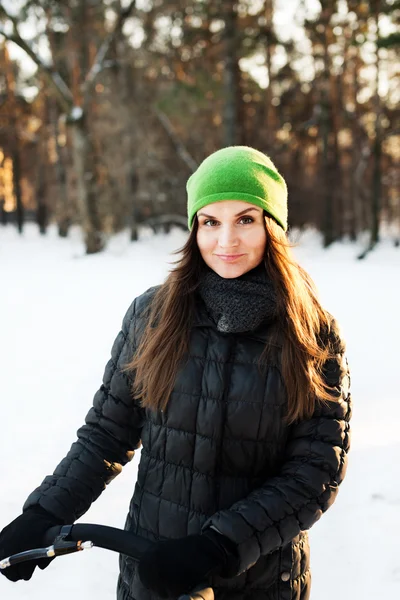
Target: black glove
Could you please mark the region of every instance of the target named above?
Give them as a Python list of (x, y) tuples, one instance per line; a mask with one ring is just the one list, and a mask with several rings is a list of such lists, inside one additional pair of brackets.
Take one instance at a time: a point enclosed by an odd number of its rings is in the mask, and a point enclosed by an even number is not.
[(235, 544), (223, 535), (211, 529), (207, 529), (203, 534), (191, 535), (183, 538), (157, 542), (153, 547), (144, 554), (139, 563), (138, 570), (141, 581), (148, 589), (153, 591), (162, 597), (175, 596), (190, 592), (194, 587), (206, 581), (209, 576), (216, 574), (226, 577), (233, 577), (237, 572), (239, 561)]
[[(0, 560), (20, 552), (44, 546), (44, 537), (47, 530), (56, 525), (62, 525), (62, 522), (39, 506), (29, 508), (2, 530), (0, 534)], [(26, 581), (30, 579), (36, 566), (38, 566), (42, 569), (46, 568), (53, 558), (44, 558), (46, 559), (30, 560), (7, 568), (1, 571), (8, 579), (15, 582), (22, 579)]]

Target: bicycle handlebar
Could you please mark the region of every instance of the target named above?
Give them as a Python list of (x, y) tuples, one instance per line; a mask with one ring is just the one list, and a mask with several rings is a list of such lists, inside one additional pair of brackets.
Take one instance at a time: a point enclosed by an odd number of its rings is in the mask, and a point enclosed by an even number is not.
[[(133, 534), (127, 531), (107, 526), (90, 524), (77, 524), (67, 527), (71, 527), (68, 533), (68, 540), (76, 542), (83, 540), (90, 540), (96, 546), (109, 550), (127, 555), (137, 560), (141, 558), (145, 551), (149, 549), (153, 544), (151, 541)], [(61, 532), (62, 528), (56, 525), (47, 531), (44, 540), (44, 545), (50, 545)]]
[[(107, 526), (92, 524), (79, 524), (75, 525), (59, 526), (53, 527), (47, 531), (44, 540), (45, 548), (22, 552), (2, 561), (3, 565), (0, 564), (2, 569), (17, 563), (46, 556), (59, 556), (91, 547), (92, 545), (124, 554), (138, 560), (155, 543), (127, 531)], [(181, 596), (178, 600), (214, 600), (213, 590), (205, 584), (201, 584), (194, 589), (189, 594)]]

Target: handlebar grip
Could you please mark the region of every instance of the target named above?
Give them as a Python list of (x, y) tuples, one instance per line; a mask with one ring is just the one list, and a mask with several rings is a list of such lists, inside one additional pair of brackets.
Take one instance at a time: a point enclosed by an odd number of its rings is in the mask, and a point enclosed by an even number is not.
[[(146, 550), (147, 550), (154, 544), (149, 540), (137, 536), (127, 531), (107, 526), (78, 523), (72, 526), (68, 538), (75, 542), (80, 541), (92, 541), (95, 546), (121, 553), (133, 558), (139, 560)], [(62, 529), (59, 525), (48, 530), (45, 537), (45, 544), (51, 545)]]

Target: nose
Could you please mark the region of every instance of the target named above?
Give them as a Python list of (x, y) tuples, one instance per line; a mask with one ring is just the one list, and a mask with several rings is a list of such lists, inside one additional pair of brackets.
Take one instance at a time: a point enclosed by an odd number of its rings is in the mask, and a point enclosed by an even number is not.
[(238, 244), (238, 239), (236, 229), (232, 226), (227, 224), (227, 225), (222, 226), (219, 232), (218, 244), (221, 249), (226, 249), (236, 247)]

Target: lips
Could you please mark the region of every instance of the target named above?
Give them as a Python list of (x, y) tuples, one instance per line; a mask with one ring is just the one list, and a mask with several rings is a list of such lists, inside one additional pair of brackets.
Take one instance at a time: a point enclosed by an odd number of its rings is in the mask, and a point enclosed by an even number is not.
[(226, 255), (220, 254), (215, 255), (222, 260), (226, 262), (233, 262), (244, 256), (244, 254), (232, 254), (228, 255), (227, 253)]

